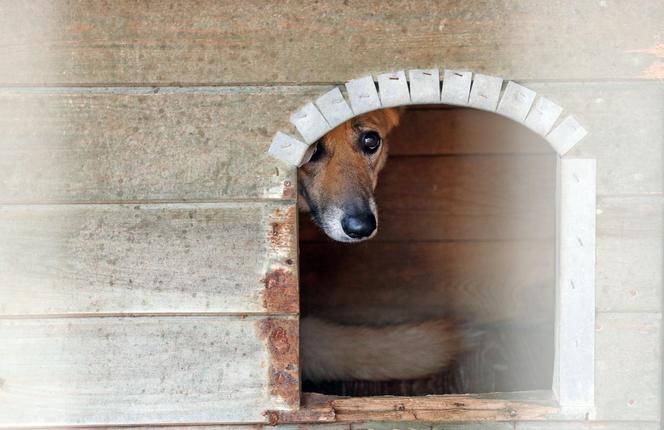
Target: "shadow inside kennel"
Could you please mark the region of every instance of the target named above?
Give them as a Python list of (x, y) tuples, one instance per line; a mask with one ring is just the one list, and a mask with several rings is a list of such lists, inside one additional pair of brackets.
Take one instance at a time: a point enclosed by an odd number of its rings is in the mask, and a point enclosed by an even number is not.
[(372, 303), (371, 315), (381, 315), (373, 324), (380, 325), (392, 320), (421, 320), (434, 317), (453, 318), (465, 334), (465, 349), (445, 371), (419, 380), (303, 382), (303, 391), (352, 396), (504, 392), (551, 388), (554, 351), (555, 182), (556, 156), (544, 140), (521, 125), (494, 114), (470, 109), (441, 106), (417, 106), (406, 109), (400, 124), (388, 138), (390, 156), (375, 189), (379, 215), (378, 235), (370, 241), (352, 245), (331, 241), (304, 215), (300, 217), (300, 275), (302, 316), (313, 315), (344, 324), (355, 324), (354, 316), (364, 312), (357, 305), (357, 297), (363, 297), (362, 303)]

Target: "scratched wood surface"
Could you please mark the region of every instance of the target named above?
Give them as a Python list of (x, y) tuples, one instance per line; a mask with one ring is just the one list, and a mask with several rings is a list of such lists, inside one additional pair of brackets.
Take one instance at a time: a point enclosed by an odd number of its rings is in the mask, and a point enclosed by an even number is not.
[(3, 383), (1, 396), (0, 421), (3, 426), (77, 425), (176, 423), (263, 421), (264, 408), (285, 409), (286, 402), (271, 392), (268, 364), (271, 360), (262, 329), (265, 318), (228, 317), (185, 317), (76, 318), (0, 320), (0, 374)]
[[(323, 86), (312, 88), (252, 88), (230, 93), (138, 94), (80, 93), (70, 88), (62, 93), (44, 89), (28, 94), (9, 89), (0, 93), (0, 184), (0, 201), (73, 201), (159, 199), (192, 200), (254, 198), (277, 198), (293, 194), (282, 185), (287, 180), (293, 182), (293, 173), (265, 154), (273, 131), (287, 123), (288, 113), (330, 87)], [(572, 111), (591, 132), (568, 156), (598, 158), (598, 194), (661, 194), (662, 172), (662, 145), (664, 105), (664, 88), (655, 84), (617, 83), (610, 86), (600, 84), (530, 83), (531, 87)], [(507, 132), (510, 123), (494, 115), (475, 112), (459, 115), (460, 110), (439, 114), (441, 121), (451, 125), (436, 127), (450, 136), (457, 136), (462, 130), (470, 136), (468, 141), (452, 139), (434, 144), (424, 140), (394, 148), (396, 155), (469, 154), (485, 151), (490, 153), (507, 151), (540, 150), (542, 145), (527, 145), (530, 133), (520, 130)], [(463, 115), (483, 121), (491, 115), (490, 127), (474, 127)]]
[(265, 153), (274, 130), (287, 119), (282, 110), (272, 108), (275, 103), (287, 111), (296, 108), (303, 99), (302, 93), (289, 96), (287, 90), (273, 94), (268, 93), (186, 94), (136, 94), (78, 93), (70, 91), (64, 94), (0, 94), (0, 194), (0, 201), (39, 201), (204, 200), (294, 197), (293, 188), (284, 186), (285, 180), (294, 185), (294, 172)]
[[(228, 204), (151, 205), (112, 205), (0, 206), (0, 283), (0, 295), (11, 299), (0, 301), (0, 315), (107, 313), (214, 312), (297, 312), (295, 213), (287, 204)], [(280, 283), (277, 274), (284, 274), (284, 280)]]
[(126, 1), (81, 4), (65, 0), (47, 3), (5, 1), (0, 4), (0, 57), (4, 59), (0, 68), (0, 82), (10, 84), (101, 84), (284, 83), (339, 82), (372, 71), (389, 71), (396, 67), (442, 66), (485, 72), (512, 79), (658, 79), (663, 76), (662, 51), (664, 8), (659, 1), (643, 2), (637, 7), (625, 2), (579, 2), (572, 0), (503, 1), (495, 2), (420, 1), (373, 2), (266, 2), (253, 0), (239, 6), (231, 1), (174, 1), (138, 4)]

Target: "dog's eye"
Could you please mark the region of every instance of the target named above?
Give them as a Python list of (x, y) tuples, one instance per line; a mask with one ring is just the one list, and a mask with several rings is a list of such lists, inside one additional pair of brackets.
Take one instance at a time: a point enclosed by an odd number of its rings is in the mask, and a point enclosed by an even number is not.
[(380, 145), (382, 140), (380, 136), (377, 132), (373, 131), (368, 131), (363, 133), (360, 137), (360, 142), (364, 151), (370, 153), (376, 152)]

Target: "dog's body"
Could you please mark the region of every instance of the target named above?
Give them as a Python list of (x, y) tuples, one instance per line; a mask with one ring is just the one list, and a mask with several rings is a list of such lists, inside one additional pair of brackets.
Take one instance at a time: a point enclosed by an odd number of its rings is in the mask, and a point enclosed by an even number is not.
[[(461, 338), (455, 324), (423, 303), (405, 312), (376, 306), (366, 295), (347, 288), (346, 293), (354, 296), (352, 308), (346, 307), (318, 314), (303, 315), (301, 326), (301, 358), (303, 379), (312, 381), (357, 379), (368, 380), (413, 379), (435, 374), (446, 367), (462, 348)], [(399, 122), (400, 112), (395, 109), (384, 109), (362, 115), (337, 127), (316, 143), (317, 147), (310, 161), (298, 169), (300, 210), (310, 213), (315, 223), (332, 239), (344, 242), (356, 242), (372, 238), (377, 231), (378, 216), (373, 194), (379, 174), (387, 159), (387, 135)], [(404, 294), (395, 286), (393, 293)]]

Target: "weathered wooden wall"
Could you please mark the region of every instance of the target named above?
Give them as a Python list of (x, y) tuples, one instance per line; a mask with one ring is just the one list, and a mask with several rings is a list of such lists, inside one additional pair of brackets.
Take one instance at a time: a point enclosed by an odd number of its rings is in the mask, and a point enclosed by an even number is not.
[[(291, 355), (297, 346), (289, 335), (295, 312), (274, 288), (292, 289), (297, 246), (288, 238), (295, 226), (293, 172), (265, 154), (272, 132), (284, 126), (291, 111), (332, 85), (368, 72), (421, 67), (462, 68), (519, 80), (574, 113), (591, 134), (567, 156), (598, 159), (597, 271), (596, 424), (570, 423), (463, 424), (444, 428), (549, 429), (657, 429), (661, 408), (662, 210), (662, 146), (664, 139), (664, 47), (664, 5), (659, 1), (630, 2), (554, 0), (481, 2), (429, 1), (363, 2), (130, 2), (52, 1), (22, 2), (0, 1), (0, 213), (1, 224), (0, 261), (1, 315), (0, 406), (0, 425), (35, 425), (266, 422), (262, 410), (287, 406), (294, 393), (274, 391), (273, 381), (289, 382), (293, 368), (271, 369), (270, 354)], [(406, 424), (358, 424), (354, 428), (403, 428)], [(415, 428), (431, 428), (425, 423), (407, 424)]]

